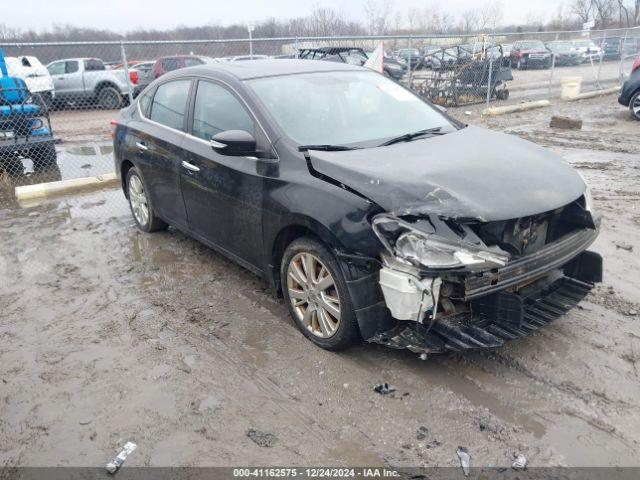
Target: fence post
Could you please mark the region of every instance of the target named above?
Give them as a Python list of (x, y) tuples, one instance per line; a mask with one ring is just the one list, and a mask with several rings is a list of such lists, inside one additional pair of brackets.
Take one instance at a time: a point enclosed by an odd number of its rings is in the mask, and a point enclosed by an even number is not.
[(621, 46), (621, 51), (619, 68), (619, 72), (620, 84), (621, 84), (621, 86), (625, 79), (624, 69), (625, 55), (625, 48), (628, 36), (629, 30), (630, 29), (626, 29), (625, 31), (625, 35)]
[[(552, 51), (551, 54), (551, 59), (552, 57), (551, 64), (550, 73), (549, 77), (548, 96), (549, 99), (552, 98), (552, 85), (555, 68), (555, 63), (556, 59), (555, 55)], [(559, 39), (559, 33), (556, 33), (555, 38), (556, 43)]]
[(123, 41), (120, 42), (121, 52), (121, 61), (122, 61), (126, 79), (126, 81), (130, 86), (128, 94), (129, 99), (129, 103), (133, 103), (133, 92), (134, 86), (131, 82), (130, 79), (128, 63), (127, 59), (125, 46)]
[(489, 53), (490, 57), (489, 62), (489, 67), (487, 83), (487, 89), (486, 102), (488, 108), (491, 99), (492, 87), (491, 89), (492, 82), (493, 60), (493, 55)]
[(295, 53), (295, 58), (298, 59), (299, 57), (299, 41), (298, 37), (295, 37), (294, 45)]
[(607, 36), (607, 32), (605, 30), (603, 33), (603, 38), (601, 43), (600, 52), (599, 64), (597, 74), (596, 82), (596, 86), (599, 90), (603, 88), (600, 82), (601, 73), (601, 69), (604, 55), (604, 50), (606, 43)]
[(409, 53), (408, 58), (408, 88), (411, 89), (412, 87), (412, 69), (411, 64), (412, 54), (411, 50), (412, 46), (411, 35), (409, 35), (408, 40), (408, 49)]

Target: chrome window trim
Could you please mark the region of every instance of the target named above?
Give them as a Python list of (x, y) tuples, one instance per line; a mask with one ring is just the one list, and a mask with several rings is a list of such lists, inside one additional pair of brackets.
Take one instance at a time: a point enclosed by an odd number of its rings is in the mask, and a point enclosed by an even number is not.
[[(157, 90), (160, 86), (169, 82), (187, 79), (192, 80), (190, 81), (199, 80), (208, 81), (212, 83), (218, 83), (231, 90), (244, 106), (269, 143), (277, 159), (277, 153), (273, 147), (274, 143), (271, 139), (255, 114), (246, 101), (233, 86), (222, 80), (209, 78), (200, 76), (184, 76), (186, 77), (173, 78), (160, 83), (154, 87)], [(139, 99), (144, 93), (143, 90), (135, 101), (136, 103), (136, 107), (139, 117), (144, 121), (154, 125), (159, 126), (173, 132), (183, 134), (188, 137), (202, 142), (210, 146), (209, 141), (202, 139), (182, 130), (178, 130), (152, 120), (144, 115), (141, 110)], [(150, 104), (153, 105), (153, 97)], [(186, 112), (188, 117), (190, 112)]]

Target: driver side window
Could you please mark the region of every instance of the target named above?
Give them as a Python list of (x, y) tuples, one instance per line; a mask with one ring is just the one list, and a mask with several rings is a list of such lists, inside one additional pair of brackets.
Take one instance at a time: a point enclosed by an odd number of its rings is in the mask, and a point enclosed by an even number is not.
[(253, 120), (244, 107), (234, 95), (224, 87), (214, 83), (201, 80), (198, 84), (195, 102), (193, 120), (193, 135), (207, 141), (220, 132), (230, 130), (244, 130), (255, 136), (255, 128)]

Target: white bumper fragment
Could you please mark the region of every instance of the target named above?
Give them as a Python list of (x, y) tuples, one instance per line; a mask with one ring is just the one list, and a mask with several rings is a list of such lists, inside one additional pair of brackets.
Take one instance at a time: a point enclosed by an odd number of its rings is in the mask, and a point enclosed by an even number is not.
[(442, 282), (440, 278), (425, 278), (421, 279), (414, 275), (387, 267), (383, 267), (380, 271), (380, 283), (386, 304), (394, 318), (398, 320), (409, 320), (421, 322), (426, 313), (430, 313), (432, 318), (435, 319), (437, 305), (440, 288)]

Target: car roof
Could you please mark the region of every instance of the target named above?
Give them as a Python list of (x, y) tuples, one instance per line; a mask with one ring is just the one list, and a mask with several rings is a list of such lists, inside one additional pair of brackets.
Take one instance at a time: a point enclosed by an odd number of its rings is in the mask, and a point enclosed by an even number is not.
[(284, 59), (266, 59), (262, 60), (249, 60), (241, 62), (234, 62), (216, 63), (196, 66), (178, 70), (171, 72), (171, 77), (177, 77), (186, 74), (197, 74), (205, 76), (212, 76), (217, 73), (227, 74), (239, 80), (245, 80), (255, 78), (319, 72), (340, 71), (363, 71), (362, 67), (352, 65), (344, 63), (340, 63), (316, 60)]

